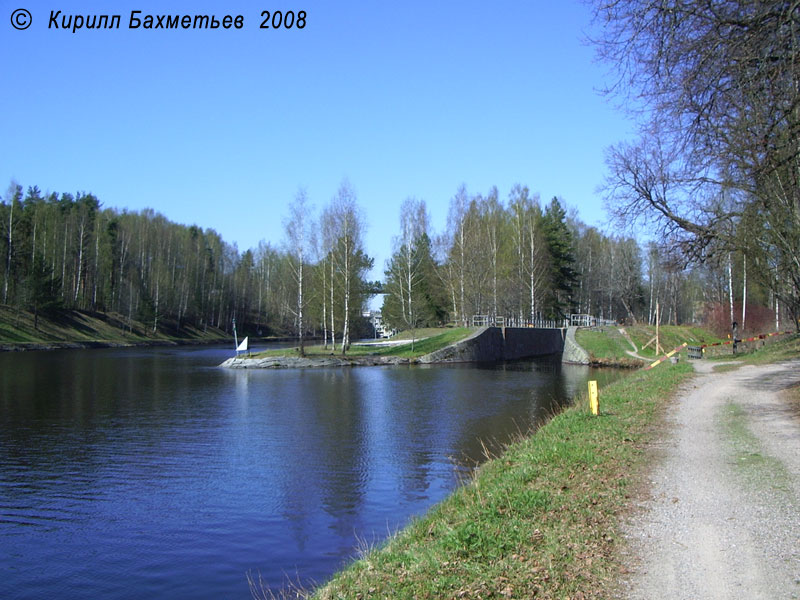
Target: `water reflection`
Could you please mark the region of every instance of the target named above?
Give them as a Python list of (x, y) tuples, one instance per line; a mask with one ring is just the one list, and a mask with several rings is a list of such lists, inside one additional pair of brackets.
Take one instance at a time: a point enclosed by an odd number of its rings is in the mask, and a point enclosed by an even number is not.
[(0, 598), (81, 597), (137, 598), (147, 595), (175, 598), (247, 596), (246, 571), (260, 571), (267, 582), (279, 586), (287, 574), (305, 581), (322, 581), (352, 555), (359, 538), (377, 541), (442, 499), (457, 483), (460, 473), (483, 456), (482, 439), (495, 449), (546, 416), (585, 385), (590, 369), (547, 363), (512, 363), (495, 367), (465, 365), (273, 371), (230, 371), (215, 368), (231, 352), (227, 349), (81, 350), (0, 356)]

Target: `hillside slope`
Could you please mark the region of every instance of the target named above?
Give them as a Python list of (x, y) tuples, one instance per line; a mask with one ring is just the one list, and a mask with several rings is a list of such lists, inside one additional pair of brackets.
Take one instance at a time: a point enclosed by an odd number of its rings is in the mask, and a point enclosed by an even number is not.
[(7, 306), (0, 306), (0, 350), (19, 350), (70, 347), (88, 347), (184, 343), (206, 343), (230, 341), (231, 335), (219, 329), (210, 327), (203, 331), (189, 326), (178, 327), (174, 321), (164, 321), (154, 333), (151, 327), (134, 320), (130, 321), (122, 315), (111, 313), (86, 312), (71, 310), (59, 311), (45, 317), (41, 315), (36, 319), (29, 311), (20, 311)]

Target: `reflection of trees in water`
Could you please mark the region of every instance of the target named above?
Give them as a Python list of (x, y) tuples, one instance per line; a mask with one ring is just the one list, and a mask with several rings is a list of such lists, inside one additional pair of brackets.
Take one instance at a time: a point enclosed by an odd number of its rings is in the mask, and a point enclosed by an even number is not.
[(285, 466), (285, 471), (280, 478), (282, 514), (290, 523), (296, 543), (301, 549), (317, 535), (330, 535), (323, 530), (334, 531), (339, 538), (353, 538), (355, 518), (363, 508), (368, 473), (364, 466), (368, 461), (366, 445), (362, 390), (352, 382), (352, 372), (347, 369), (294, 372), (287, 382), (287, 389), (276, 389), (283, 411), (290, 411), (292, 415), (278, 415), (277, 427), (282, 428), (282, 443), (276, 444), (275, 449), (280, 454), (272, 459)]

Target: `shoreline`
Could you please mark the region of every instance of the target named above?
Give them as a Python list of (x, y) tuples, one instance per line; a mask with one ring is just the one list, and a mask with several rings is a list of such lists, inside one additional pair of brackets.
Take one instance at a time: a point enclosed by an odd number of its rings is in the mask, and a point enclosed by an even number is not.
[[(223, 345), (230, 344), (233, 352), (233, 343), (228, 337), (215, 339), (161, 339), (124, 341), (118, 340), (54, 341), (20, 342), (0, 341), (0, 352), (25, 352), (79, 349), (103, 349), (114, 348), (200, 346)], [(268, 338), (253, 340), (258, 343), (288, 342), (295, 341), (295, 338), (282, 337), (280, 338)]]
[[(571, 597), (600, 598), (614, 584), (623, 563), (617, 546), (621, 540), (620, 522), (648, 464), (645, 451), (663, 425), (668, 405), (678, 390), (695, 376), (692, 367), (684, 362), (661, 370), (635, 373), (601, 390), (600, 418), (589, 415), (585, 392), (578, 393), (573, 404), (532, 434), (523, 436), (478, 468), (468, 482), (438, 504), (362, 556), (348, 564), (320, 586), (308, 591), (310, 599), (327, 600), (343, 597), (378, 597), (398, 595), (405, 597)], [(263, 589), (260, 598), (271, 597)]]
[(330, 355), (317, 357), (302, 357), (280, 356), (260, 358), (236, 357), (231, 357), (218, 366), (222, 368), (239, 369), (267, 369), (300, 368), (347, 367), (366, 366), (376, 366), (410, 364), (417, 364), (423, 362), (420, 358), (410, 358), (391, 356), (360, 356), (354, 357)]

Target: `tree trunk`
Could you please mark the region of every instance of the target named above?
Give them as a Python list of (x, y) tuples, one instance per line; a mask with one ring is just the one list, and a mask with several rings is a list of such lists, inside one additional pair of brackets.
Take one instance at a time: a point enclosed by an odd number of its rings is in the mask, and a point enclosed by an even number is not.
[(326, 350), (328, 346), (328, 336), (327, 313), (326, 283), (327, 273), (324, 263), (323, 263), (321, 271), (322, 271), (322, 310), (323, 332), (323, 345)]
[(341, 349), (344, 356), (349, 346), (349, 314), (350, 292), (350, 255), (349, 244), (345, 243), (344, 286), (344, 319)]
[(734, 322), (733, 290), (732, 273), (732, 257), (729, 251), (728, 258), (728, 281), (729, 299), (730, 315), (730, 319), (731, 327)]
[(746, 253), (743, 257), (743, 282), (742, 305), (742, 312), (741, 327), (741, 331), (745, 331), (746, 319), (746, 311), (747, 289), (747, 266)]
[(80, 224), (78, 242), (79, 249), (77, 275), (75, 283), (74, 297), (73, 300), (76, 307), (78, 306), (78, 301), (81, 277), (82, 277), (84, 236), (85, 234), (85, 218), (82, 218)]
[(301, 357), (305, 357), (304, 336), (303, 307), (303, 282), (304, 260), (304, 254), (301, 248), (298, 270), (298, 289), (297, 306), (298, 322), (299, 344), (299, 352)]
[(334, 294), (334, 265), (333, 260), (331, 260), (330, 271), (330, 324), (331, 348), (335, 353), (335, 327)]
[(12, 242), (14, 198), (13, 195), (11, 199), (8, 230), (7, 241), (7, 258), (4, 279), (3, 304), (8, 304), (8, 297), (9, 281), (12, 263), (12, 251), (13, 247)]

